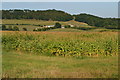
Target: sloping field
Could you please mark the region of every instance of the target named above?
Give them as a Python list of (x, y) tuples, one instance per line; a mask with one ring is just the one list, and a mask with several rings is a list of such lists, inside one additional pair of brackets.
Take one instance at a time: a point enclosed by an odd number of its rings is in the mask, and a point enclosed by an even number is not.
[(59, 21), (45, 21), (41, 20), (27, 19), (23, 19), (19, 20), (15, 19), (3, 19), (2, 22), (2, 24), (30, 24), (43, 25), (53, 25), (57, 22), (61, 23), (63, 25), (73, 24), (74, 25), (82, 25), (87, 26), (87, 24), (85, 23), (74, 21), (73, 20), (65, 22)]
[[(63, 25), (73, 25), (79, 27), (79, 26), (84, 27), (91, 27), (89, 26), (85, 23), (74, 21), (73, 20), (65, 22), (59, 21), (48, 21), (38, 20), (30, 19), (32, 20), (28, 19), (24, 19), (20, 20), (14, 19), (3, 19), (2, 22), (2, 24), (6, 24), (8, 28), (10, 26), (15, 26), (19, 27), (20, 31), (22, 31), (22, 28), (27, 28), (28, 31), (33, 31), (33, 29), (36, 29), (34, 28), (39, 27), (45, 25), (55, 25), (56, 22), (58, 22)], [(38, 26), (39, 25), (41, 26)]]

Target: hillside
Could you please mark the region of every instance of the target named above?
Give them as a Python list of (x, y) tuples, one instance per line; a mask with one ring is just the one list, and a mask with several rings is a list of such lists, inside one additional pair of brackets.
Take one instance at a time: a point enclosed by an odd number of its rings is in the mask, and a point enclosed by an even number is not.
[(16, 9), (12, 10), (2, 10), (2, 15), (3, 13), (2, 18), (3, 19), (33, 19), (42, 20), (46, 20), (61, 21), (68, 21), (73, 19), (72, 15), (69, 14), (63, 11), (56, 10), (52, 9), (54, 10), (36, 10), (38, 11), (32, 10), (21, 10)]
[(104, 18), (92, 15), (88, 14), (77, 14), (79, 15), (74, 15), (75, 19), (75, 21), (83, 22), (88, 24), (92, 26), (101, 27), (107, 28), (110, 29), (119, 29), (118, 24), (119, 19), (115, 18)]
[(54, 10), (25, 10), (27, 9), (23, 10), (20, 10), (16, 9), (12, 10), (11, 9), (9, 10), (2, 10), (2, 19), (32, 19), (39, 20), (54, 21), (69, 21), (73, 20), (86, 23), (91, 26), (102, 27), (110, 29), (119, 29), (118, 25), (118, 21), (120, 20), (119, 18), (104, 18), (89, 14), (84, 13), (80, 14), (73, 15), (65, 12), (63, 11), (52, 9)]
[(92, 27), (87, 24), (82, 22), (72, 21), (74, 20), (64, 22), (62, 21), (46, 21), (42, 20), (28, 19), (19, 19), (21, 20), (15, 19), (3, 19), (2, 22), (2, 24), (6, 25), (7, 27), (11, 26), (15, 26), (19, 27), (20, 31), (22, 31), (22, 28), (27, 28), (28, 31), (34, 31), (32, 30), (43, 25), (55, 25), (56, 22), (58, 22), (62, 25), (70, 25), (70, 24), (75, 26), (78, 27)]

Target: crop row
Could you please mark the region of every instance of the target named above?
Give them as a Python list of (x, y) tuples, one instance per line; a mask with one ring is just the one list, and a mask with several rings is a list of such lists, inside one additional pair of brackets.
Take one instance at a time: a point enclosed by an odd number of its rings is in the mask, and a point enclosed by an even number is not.
[(3, 32), (2, 41), (2, 45), (3, 49), (12, 50), (23, 51), (27, 51), (25, 52), (31, 53), (44, 55), (48, 55), (65, 56), (98, 56), (102, 55), (106, 56), (111, 55), (109, 56), (116, 55), (117, 55), (118, 49), (118, 34), (115, 32), (83, 32), (85, 33), (79, 32), (44, 32)]

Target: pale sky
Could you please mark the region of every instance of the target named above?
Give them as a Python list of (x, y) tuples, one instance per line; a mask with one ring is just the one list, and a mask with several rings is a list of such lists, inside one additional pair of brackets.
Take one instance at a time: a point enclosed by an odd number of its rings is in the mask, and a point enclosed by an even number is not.
[(1, 0), (4, 2), (119, 2), (120, 0)]
[(45, 10), (52, 9), (61, 10), (71, 14), (76, 14), (85, 13), (94, 15), (102, 17), (112, 17), (110, 18), (118, 17), (118, 3), (116, 2), (3, 2), (2, 5), (2, 9), (23, 9), (38, 10)]
[[(120, 0), (0, 0), (0, 1), (4, 2), (2, 4), (2, 9), (25, 9), (38, 10), (38, 9), (40, 10), (55, 9), (64, 11), (69, 13), (72, 14), (86, 13), (91, 14), (102, 17), (118, 17), (118, 3)], [(5, 2), (9, 2), (10, 3), (5, 3)], [(68, 3), (63, 3), (63, 2), (67, 2)], [(79, 2), (80, 3), (75, 3), (75, 2)], [(15, 3), (16, 1), (18, 3)], [(24, 1), (26, 3), (23, 3)], [(46, 2), (44, 3), (41, 2)], [(54, 3), (57, 2), (56, 4)], [(84, 3), (81, 2), (86, 2)], [(33, 6), (30, 5), (35, 5)], [(12, 3), (13, 1), (14, 3)], [(22, 3), (20, 3), (21, 1)], [(1, 4), (0, 6), (1, 8)], [(72, 4), (72, 8), (71, 6)], [(31, 2), (33, 3), (30, 3)], [(35, 3), (36, 2), (38, 3)], [(96, 2), (98, 3), (95, 3)]]

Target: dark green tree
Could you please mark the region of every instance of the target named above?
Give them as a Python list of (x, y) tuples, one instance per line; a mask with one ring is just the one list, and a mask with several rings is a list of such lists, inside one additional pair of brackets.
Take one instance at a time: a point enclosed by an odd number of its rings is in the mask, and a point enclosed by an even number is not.
[(57, 22), (57, 24), (56, 22), (54, 27), (57, 28), (61, 28), (61, 24)]

